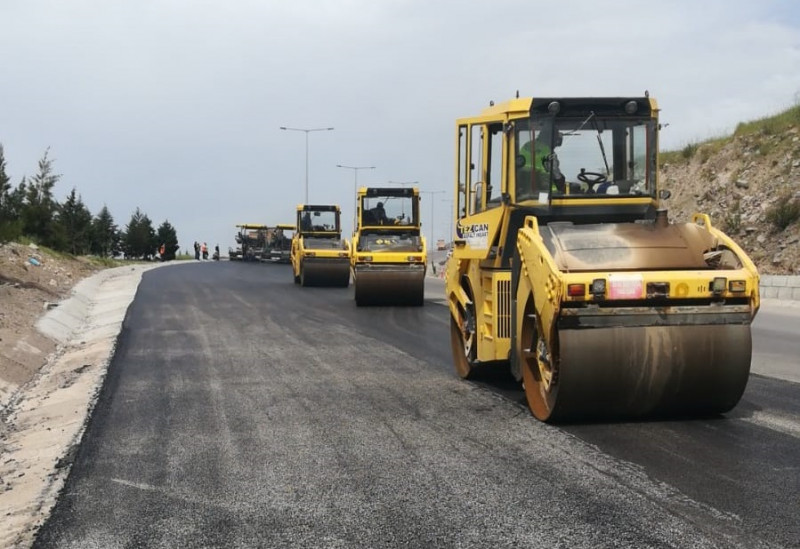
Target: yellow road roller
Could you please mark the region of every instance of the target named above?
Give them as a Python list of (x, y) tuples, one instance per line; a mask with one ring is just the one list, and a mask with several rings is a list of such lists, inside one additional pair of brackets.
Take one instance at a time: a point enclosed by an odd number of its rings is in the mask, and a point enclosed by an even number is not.
[(297, 223), (291, 243), (291, 261), (295, 283), (305, 286), (329, 286), (348, 287), (350, 278), (350, 244), (341, 238), (340, 211), (339, 205), (297, 205)]
[(753, 263), (736, 243), (713, 225), (708, 215), (696, 213), (689, 222), (671, 222), (663, 205), (670, 191), (658, 188), (658, 105), (647, 93), (639, 97), (569, 98), (517, 98), (490, 106), (477, 116), (457, 120), (453, 252), (446, 271), (446, 290), (451, 320), (451, 343), (456, 373), (465, 379), (491, 368), (507, 368), (523, 386), (532, 414), (541, 421), (561, 421), (717, 414), (733, 409), (747, 385), (751, 359), (751, 324), (759, 308), (759, 275)]
[(358, 306), (373, 305), (402, 305), (421, 306), (424, 302), (424, 281), (426, 269), (426, 242), (421, 232), (420, 213), (420, 195), (417, 187), (389, 188), (362, 187), (357, 193), (357, 221), (352, 240), (353, 252), (351, 258), (351, 265), (355, 290), (355, 301)]

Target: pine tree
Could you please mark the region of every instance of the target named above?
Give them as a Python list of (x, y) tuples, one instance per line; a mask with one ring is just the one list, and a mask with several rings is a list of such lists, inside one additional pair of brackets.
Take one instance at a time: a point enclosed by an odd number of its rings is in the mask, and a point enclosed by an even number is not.
[(4, 149), (2, 144), (0, 144), (0, 211), (2, 211), (5, 206), (10, 189), (11, 189), (10, 180), (6, 172), (6, 162), (4, 154)]
[(92, 220), (91, 241), (90, 249), (93, 254), (103, 257), (113, 257), (120, 249), (120, 234), (111, 214), (105, 204), (96, 217)]
[(53, 173), (53, 161), (48, 158), (49, 147), (38, 163), (38, 172), (30, 181), (25, 190), (25, 201), (21, 213), (24, 234), (42, 243), (58, 249), (64, 249), (65, 245), (64, 235), (59, 233), (56, 223), (56, 216), (58, 204), (53, 197), (53, 188), (62, 175)]
[(0, 143), (0, 242), (4, 242), (16, 239), (21, 235), (21, 223), (19, 220), (19, 210), (15, 203), (15, 195), (11, 191), (10, 179), (6, 171), (6, 163), (3, 146)]
[(174, 260), (179, 249), (177, 234), (173, 226), (166, 219), (159, 227), (157, 231), (157, 240), (159, 248), (163, 244), (165, 247), (165, 252), (162, 260)]
[(152, 222), (146, 214), (142, 213), (138, 206), (126, 228), (123, 238), (123, 249), (127, 257), (131, 258), (150, 259), (155, 255), (157, 246), (155, 232), (152, 226)]
[(74, 255), (85, 255), (89, 252), (91, 241), (91, 234), (92, 216), (88, 208), (84, 205), (74, 186), (65, 203), (59, 207), (58, 222), (60, 229), (59, 233), (63, 234), (66, 242), (67, 250)]

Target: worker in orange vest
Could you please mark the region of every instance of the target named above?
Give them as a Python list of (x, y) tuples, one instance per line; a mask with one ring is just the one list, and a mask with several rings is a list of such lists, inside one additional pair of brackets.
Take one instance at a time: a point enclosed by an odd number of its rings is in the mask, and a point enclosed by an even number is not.
[(206, 241), (205, 243), (204, 241), (201, 247), (202, 254), (202, 258), (205, 260), (209, 259), (208, 258), (208, 249)]

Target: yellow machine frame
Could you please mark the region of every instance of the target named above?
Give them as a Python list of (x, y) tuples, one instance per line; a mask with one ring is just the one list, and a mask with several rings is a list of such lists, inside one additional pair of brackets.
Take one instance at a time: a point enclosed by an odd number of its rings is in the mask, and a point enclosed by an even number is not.
[[(613, 312), (641, 327), (647, 338), (657, 333), (652, 315), (671, 308), (657, 301), (674, 303), (683, 316), (662, 333), (671, 333), (679, 347), (687, 337), (681, 324), (719, 324), (746, 325), (747, 344), (740, 347), (721, 336), (707, 336), (711, 348), (726, 345), (748, 355), (746, 365), (739, 359), (738, 387), (730, 390), (727, 400), (709, 406), (715, 411), (724, 411), (736, 404), (743, 388), (741, 369), (749, 369), (749, 324), (759, 308), (758, 274), (753, 263), (731, 239), (711, 225), (708, 215), (695, 214), (691, 225), (674, 238), (685, 239), (736, 257), (732, 268), (701, 269), (594, 270), (587, 268), (575, 272), (555, 261), (552, 239), (543, 240), (541, 224), (557, 221), (600, 223), (619, 221), (650, 220), (654, 227), (667, 227), (666, 212), (659, 211), (660, 199), (669, 196), (658, 189), (657, 158), (658, 106), (653, 98), (549, 99), (518, 98), (486, 108), (479, 116), (457, 119), (454, 217), (456, 225), (453, 253), (446, 272), (446, 291), (452, 322), (451, 336), (456, 368), (461, 377), (468, 377), (483, 364), (509, 366), (517, 379), (525, 382), (529, 402), (536, 417), (546, 420), (597, 412), (596, 407), (571, 404), (570, 397), (562, 395), (563, 407), (556, 407), (558, 383), (563, 388), (569, 382), (559, 379), (559, 360), (566, 362), (573, 350), (563, 347), (584, 331), (562, 329), (566, 326), (613, 326)], [(518, 196), (517, 168), (512, 160), (517, 150), (515, 125), (530, 119), (535, 108), (556, 110), (575, 105), (609, 110), (627, 108), (649, 113), (647, 142), (654, 152), (645, 162), (650, 191), (642, 195), (599, 196), (570, 193), (577, 186), (569, 184), (558, 194), (549, 185), (532, 196)], [(613, 283), (622, 288), (628, 276), (634, 289), (627, 300), (612, 301), (608, 293), (601, 294), (597, 289)], [(639, 415), (659, 408), (651, 402), (640, 402), (633, 408), (606, 406), (618, 415)], [(689, 400), (688, 409), (704, 407), (686, 396), (668, 403), (678, 409)], [(619, 306), (607, 316), (593, 312), (613, 305)], [(577, 353), (578, 363), (588, 357)], [(650, 394), (640, 400), (655, 400)]]
[[(294, 230), (291, 249), (291, 260), (294, 282), (302, 285), (341, 286), (349, 286), (351, 249), (349, 241), (341, 239), (340, 210), (339, 205), (300, 205), (296, 208), (296, 226), (290, 226)], [(313, 216), (325, 212), (333, 213), (336, 221), (332, 227), (303, 226), (303, 215)]]
[[(425, 239), (421, 232), (420, 195), (418, 188), (391, 188), (361, 187), (357, 193), (357, 223), (353, 233), (351, 263), (355, 288), (355, 298), (358, 305), (372, 304), (401, 305), (422, 305), (424, 301), (424, 279), (427, 266), (427, 251)], [(391, 220), (384, 225), (368, 218), (364, 200), (381, 196), (394, 197), (405, 200), (410, 199), (413, 211), (408, 214), (412, 217), (402, 220)], [(415, 243), (410, 247), (393, 244), (398, 240)]]

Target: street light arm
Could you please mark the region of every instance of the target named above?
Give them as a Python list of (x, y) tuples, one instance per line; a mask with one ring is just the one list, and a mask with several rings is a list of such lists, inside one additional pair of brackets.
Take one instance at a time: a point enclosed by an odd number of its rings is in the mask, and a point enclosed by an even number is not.
[(325, 131), (330, 131), (335, 129), (334, 127), (314, 128), (298, 128), (282, 126), (278, 128), (282, 130), (293, 131), (300, 131), (308, 133), (308, 132)]

